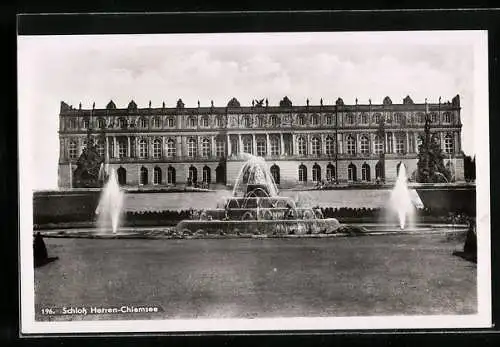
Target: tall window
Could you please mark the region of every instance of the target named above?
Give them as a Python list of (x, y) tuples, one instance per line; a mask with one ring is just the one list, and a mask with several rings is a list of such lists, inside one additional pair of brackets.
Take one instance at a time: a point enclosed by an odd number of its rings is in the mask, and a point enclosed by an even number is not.
[(433, 112), (430, 116), (431, 116), (431, 122), (434, 123), (434, 124), (438, 122), (438, 118), (437, 113)]
[(266, 138), (262, 136), (257, 136), (256, 139), (257, 152), (257, 156), (262, 156), (260, 157), (266, 156), (266, 152), (267, 148)]
[(376, 124), (379, 124), (381, 121), (381, 114), (379, 113), (375, 113), (377, 114), (374, 114), (373, 118), (373, 122)]
[(210, 141), (208, 138), (204, 138), (203, 140), (202, 138), (202, 149), (201, 147), (202, 154), (201, 152), (202, 157), (209, 157), (210, 155)]
[(357, 172), (356, 167), (352, 162), (348, 167), (348, 180), (351, 181), (357, 181)]
[(153, 144), (153, 158), (157, 159), (162, 157), (162, 141), (159, 139), (154, 139)]
[(333, 125), (333, 116), (329, 114), (328, 115), (327, 114), (325, 118), (326, 124), (327, 125)]
[(272, 136), (270, 139), (270, 145), (271, 155), (274, 156), (278, 156), (280, 153), (280, 138), (277, 136)]
[(156, 128), (161, 128), (161, 121), (160, 117), (154, 117), (153, 120), (153, 127)]
[(140, 179), (139, 181), (140, 185), (147, 185), (148, 183), (148, 172), (147, 168), (143, 167), (141, 167), (140, 172)]
[(259, 116), (257, 119), (258, 126), (259, 128), (263, 128), (264, 126), (264, 120), (263, 116)]
[(279, 126), (278, 117), (276, 115), (272, 115), (274, 116), (271, 116), (271, 123), (272, 127), (277, 127)]
[(171, 138), (167, 140), (167, 157), (172, 158), (176, 156), (176, 145), (174, 139), (171, 139)]
[(403, 154), (405, 151), (405, 138), (404, 134), (397, 134), (396, 139), (396, 153), (401, 154)]
[(175, 184), (176, 182), (176, 171), (174, 167), (169, 166), (167, 170), (167, 184)]
[(333, 180), (335, 180), (335, 174), (336, 174), (335, 170), (335, 166), (331, 164), (328, 164), (326, 170), (326, 178), (328, 181)]
[(202, 173), (203, 177), (203, 182), (206, 183), (211, 183), (211, 170), (208, 166), (204, 166), (203, 169)]
[(389, 133), (386, 133), (387, 141), (387, 153), (392, 153), (393, 151), (393, 134), (391, 132), (387, 132)]
[(225, 142), (220, 138), (216, 138), (216, 156), (220, 158), (225, 156)]
[(321, 140), (317, 137), (313, 137), (311, 141), (312, 149), (312, 155), (320, 155), (321, 153)]
[(70, 159), (74, 159), (77, 157), (78, 153), (77, 145), (76, 141), (72, 140), (69, 142), (68, 153)]
[(415, 137), (413, 133), (408, 133), (409, 138), (408, 139), (409, 146), (408, 151), (410, 153), (414, 153), (415, 151)]
[(89, 127), (90, 122), (88, 118), (84, 118), (83, 123), (83, 127), (84, 129), (88, 129)]
[(102, 158), (104, 157), (105, 151), (105, 142), (101, 139), (99, 140), (98, 140), (96, 144), (96, 148), (98, 155)]
[(188, 157), (190, 157), (192, 158), (196, 156), (196, 151), (197, 153), (196, 146), (197, 146), (196, 141), (194, 138), (190, 138), (188, 141)]
[(370, 181), (371, 179), (370, 170), (370, 166), (366, 163), (365, 162), (362, 166), (362, 181)]
[(423, 113), (419, 112), (416, 116), (417, 119), (416, 119), (418, 123), (422, 123), (421, 124), (425, 122), (425, 115)]
[(452, 119), (450, 112), (445, 112), (443, 115), (443, 122), (446, 123), (451, 123), (451, 117)]
[(162, 171), (160, 167), (155, 167), (153, 173), (153, 184), (157, 185), (162, 183)]
[(346, 124), (350, 124), (350, 125), (354, 124), (354, 117), (352, 113), (348, 113), (347, 115), (346, 113)]
[(299, 115), (298, 118), (298, 124), (301, 126), (305, 125), (305, 119), (304, 115)]
[(360, 140), (360, 153), (364, 154), (368, 154), (369, 152), (369, 140), (367, 136), (362, 136)]
[(175, 125), (175, 121), (173, 117), (169, 117), (167, 120), (167, 124), (168, 128), (173, 128)]
[(307, 183), (307, 170), (306, 166), (302, 164), (302, 165), (299, 166), (298, 171), (299, 182), (305, 183), (306, 181)]
[(245, 136), (243, 139), (243, 152), (252, 154), (253, 153), (253, 149), (252, 138), (248, 136)]
[(378, 135), (376, 135), (374, 140), (373, 149), (373, 150), (375, 154), (379, 154), (383, 153), (384, 147), (383, 141), (381, 137)]
[(217, 128), (221, 128), (223, 124), (222, 119), (222, 117), (221, 116), (217, 116), (215, 119), (215, 125)]
[(197, 171), (196, 167), (192, 166), (191, 166), (188, 171), (188, 178), (192, 183), (196, 183), (197, 181)]
[(251, 125), (250, 117), (248, 116), (244, 116), (243, 121), (243, 123), (244, 127), (249, 128)]
[(106, 123), (105, 119), (100, 118), (99, 120), (98, 118), (98, 128), (100, 129), (104, 129), (106, 127)]
[(298, 154), (301, 155), (306, 155), (307, 153), (307, 145), (306, 141), (304, 137), (299, 137), (297, 141), (298, 147)]
[(376, 179), (378, 180), (383, 179), (384, 176), (382, 164), (380, 161), (376, 163), (375, 170)]
[(120, 139), (118, 139), (118, 156), (119, 158), (123, 158), (127, 157), (127, 150), (128, 144), (126, 140), (122, 138)]
[(394, 122), (397, 124), (401, 124), (402, 122), (402, 114), (400, 113), (396, 113), (394, 116)]
[(319, 165), (315, 163), (312, 169), (312, 178), (313, 182), (317, 182), (321, 181), (321, 169)]
[(319, 116), (317, 114), (313, 114), (311, 117), (311, 123), (314, 127), (315, 126), (319, 125)]
[(454, 152), (453, 137), (450, 135), (452, 134), (446, 134), (444, 138), (444, 150), (446, 154), (450, 154)]
[(360, 116), (360, 124), (368, 124), (368, 115), (366, 113), (362, 113)]
[(148, 152), (147, 141), (144, 139), (140, 139), (139, 142), (139, 158), (147, 158), (148, 156)]
[(325, 142), (326, 148), (326, 154), (329, 156), (333, 155), (335, 152), (335, 145), (334, 138), (330, 136), (327, 136), (326, 139), (326, 144)]
[(143, 117), (139, 119), (139, 127), (142, 128), (147, 128), (148, 126), (148, 120), (145, 118)]
[(355, 138), (349, 135), (347, 139), (347, 154), (351, 155), (355, 155), (356, 151), (356, 143)]
[(70, 128), (68, 129), (75, 129), (77, 128), (77, 124), (76, 119), (72, 118), (69, 121), (68, 127)]
[(196, 118), (194, 117), (190, 117), (188, 120), (188, 126), (191, 128), (196, 128)]
[(203, 116), (202, 119), (202, 127), (207, 128), (209, 127), (209, 120), (208, 116)]

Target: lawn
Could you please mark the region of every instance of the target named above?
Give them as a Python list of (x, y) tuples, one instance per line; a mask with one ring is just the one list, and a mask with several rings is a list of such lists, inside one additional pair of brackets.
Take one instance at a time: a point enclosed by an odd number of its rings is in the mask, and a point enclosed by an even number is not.
[[(58, 256), (59, 260), (35, 270), (35, 285), (36, 319), (41, 320), (212, 318), (253, 318), (309, 316), (350, 316), (426, 314), (476, 314), (476, 265), (452, 255), (452, 251), (462, 249), (463, 241), (441, 234), (416, 234), (311, 239), (146, 240), (45, 239), (50, 256)], [(66, 306), (84, 306), (159, 305), (164, 309), (160, 313), (89, 316), (41, 316), (41, 307)]]

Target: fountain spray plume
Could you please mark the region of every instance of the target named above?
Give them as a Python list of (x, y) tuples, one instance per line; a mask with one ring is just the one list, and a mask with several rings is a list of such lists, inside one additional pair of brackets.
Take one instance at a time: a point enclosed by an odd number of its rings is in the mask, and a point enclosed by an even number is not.
[(114, 235), (117, 232), (120, 222), (124, 197), (124, 192), (120, 189), (116, 175), (114, 170), (112, 168), (109, 177), (109, 178), (102, 192), (98, 206), (95, 212), (98, 217), (98, 225), (101, 230), (111, 228)]
[(233, 189), (233, 196), (237, 196), (243, 188), (243, 193), (247, 193), (246, 188), (250, 185), (267, 187), (269, 196), (273, 197), (278, 195), (278, 190), (271, 173), (264, 159), (260, 157), (247, 153), (240, 153), (240, 157), (247, 161), (242, 166), (236, 179)]
[(391, 208), (397, 215), (399, 222), (400, 229), (404, 229), (407, 224), (407, 219), (409, 219), (413, 216), (414, 210), (411, 194), (408, 188), (407, 183), (406, 166), (402, 163), (401, 163), (396, 183), (392, 191), (391, 195), (390, 204)]

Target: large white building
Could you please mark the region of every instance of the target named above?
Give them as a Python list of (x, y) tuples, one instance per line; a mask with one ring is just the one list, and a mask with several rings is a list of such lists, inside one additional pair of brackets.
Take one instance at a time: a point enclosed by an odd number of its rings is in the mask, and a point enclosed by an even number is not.
[(233, 97), (225, 107), (209, 106), (188, 107), (179, 99), (175, 107), (151, 107), (139, 108), (133, 100), (124, 108), (117, 108), (113, 100), (104, 108), (81, 109), (61, 102), (59, 135), (60, 139), (59, 187), (70, 187), (71, 173), (90, 135), (102, 159), (117, 172), (120, 183), (127, 186), (182, 185), (189, 181), (232, 185), (244, 160), (238, 153), (245, 152), (265, 157), (278, 186), (283, 187), (313, 184), (318, 181), (335, 180), (342, 182), (372, 183), (378, 180), (392, 181), (397, 178), (398, 163), (404, 163), (410, 175), (416, 170), (418, 146), (427, 114), (431, 121), (431, 133), (440, 144), (455, 181), (464, 181), (463, 157), (461, 138), (460, 99), (457, 94), (451, 101), (428, 104), (415, 102), (408, 96), (399, 104), (395, 104), (386, 96), (381, 104), (345, 104), (339, 97), (333, 105), (322, 102), (318, 105), (310, 105), (308, 99), (305, 105), (296, 106), (286, 97), (277, 105), (268, 105), (268, 100), (254, 101), (248, 106), (243, 106)]

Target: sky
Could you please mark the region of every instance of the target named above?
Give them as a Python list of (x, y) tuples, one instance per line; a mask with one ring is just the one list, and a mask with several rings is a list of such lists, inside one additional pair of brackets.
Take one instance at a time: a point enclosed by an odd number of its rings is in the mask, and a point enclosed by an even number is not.
[(253, 99), (268, 98), (270, 105), (277, 105), (286, 94), (295, 105), (307, 103), (318, 104), (322, 97), (325, 104), (332, 104), (341, 96), (346, 104), (354, 104), (356, 97), (359, 103), (381, 103), (386, 95), (399, 104), (407, 94), (417, 103), (438, 101), (439, 97), (445, 102), (460, 94), (462, 110), (462, 146), (465, 154), (474, 155), (474, 116), (478, 107), (477, 69), (475, 56), (481, 31), (438, 32), (293, 33), (155, 35), (33, 36), (18, 36), (18, 69), (19, 111), (21, 156), (26, 156), (36, 172), (32, 184), (33, 189), (57, 189), (57, 166), (59, 154), (58, 117), (61, 100), (77, 108), (80, 101), (83, 108), (91, 108), (94, 101), (97, 108), (104, 108), (111, 98), (118, 107), (126, 107), (132, 98), (140, 107), (147, 107), (150, 100), (153, 107), (161, 107), (163, 101), (169, 107), (175, 106), (176, 100), (182, 98), (187, 107), (196, 107), (198, 99), (202, 106), (209, 106), (212, 99), (216, 106), (225, 106), (232, 97), (236, 97), (242, 105), (250, 105)]

